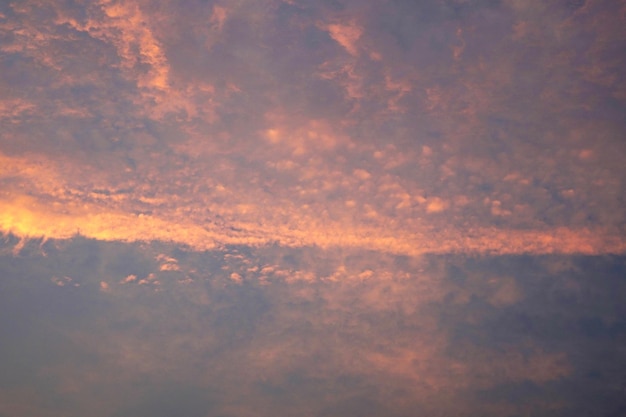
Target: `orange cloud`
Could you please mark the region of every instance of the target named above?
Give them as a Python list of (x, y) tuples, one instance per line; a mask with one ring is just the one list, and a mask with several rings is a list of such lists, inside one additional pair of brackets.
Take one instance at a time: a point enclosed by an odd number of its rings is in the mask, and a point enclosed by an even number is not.
[[(418, 255), (426, 253), (465, 252), (476, 253), (485, 252), (497, 254), (516, 253), (620, 253), (626, 249), (626, 244), (621, 237), (585, 230), (560, 229), (549, 231), (527, 231), (476, 229), (466, 234), (461, 231), (451, 230), (443, 234), (434, 230), (386, 230), (380, 227), (347, 227), (342, 223), (324, 223), (312, 218), (300, 220), (297, 227), (268, 223), (263, 225), (241, 222), (235, 223), (237, 232), (228, 227), (207, 227), (176, 219), (166, 220), (151, 216), (109, 212), (93, 206), (84, 206), (73, 203), (57, 207), (44, 205), (31, 197), (13, 195), (11, 199), (0, 201), (0, 231), (28, 238), (71, 238), (77, 234), (103, 240), (137, 241), (160, 240), (187, 244), (199, 250), (204, 250), (227, 244), (245, 244), (257, 246), (278, 242), (286, 246), (318, 246), (322, 248), (345, 247), (368, 249), (397, 254)], [(176, 264), (166, 262), (164, 269), (171, 270), (176, 269)]]
[(333, 39), (338, 43), (351, 55), (355, 56), (358, 54), (357, 43), (363, 32), (363, 30), (354, 22), (344, 24), (340, 23), (332, 24), (322, 24), (321, 27), (325, 28)]
[(228, 15), (227, 9), (223, 7), (218, 5), (214, 5), (212, 14), (210, 20), (212, 24), (216, 25), (218, 31), (221, 31), (227, 18), (227, 13)]
[[(474, 56), (481, 35), (492, 41), (489, 28), (471, 26), (474, 21), (422, 29), (446, 46), (433, 51), (417, 40), (408, 48), (398, 47), (413, 30), (402, 26), (394, 36), (356, 14), (352, 17), (288, 15), (289, 23), (277, 30), (293, 31), (295, 49), (318, 40), (315, 52), (281, 64), (282, 48), (272, 44), (275, 32), (266, 32), (273, 18), (267, 11), (211, 5), (202, 10), (211, 28), (197, 22), (173, 42), (167, 28), (180, 27), (182, 17), (142, 3), (102, 1), (77, 14), (58, 5), (43, 22), (34, 22), (33, 3), (14, 4), (15, 22), (0, 23), (17, 32), (8, 50), (42, 63), (52, 84), (31, 89), (28, 100), (15, 96), (0, 100), (0, 116), (7, 126), (0, 155), (0, 178), (3, 182), (0, 211), (0, 231), (24, 237), (70, 238), (78, 233), (97, 239), (131, 241), (154, 239), (188, 244), (197, 249), (230, 244), (351, 247), (414, 255), (445, 252), (530, 253), (621, 253), (625, 246), (620, 230), (624, 217), (619, 207), (622, 151), (618, 144), (620, 124), (569, 116), (568, 109), (580, 110), (577, 100), (563, 100), (569, 88), (559, 79), (545, 85), (534, 105), (509, 98), (518, 93), (527, 98), (525, 89), (515, 85), (521, 57), (534, 36), (555, 40), (525, 16), (541, 6), (514, 4), (519, 28), (505, 27), (502, 42), (515, 42), (510, 55)], [(614, 39), (594, 21), (589, 23), (599, 36), (591, 42), (593, 61), (570, 81), (577, 85), (584, 81), (619, 90), (621, 78), (607, 58), (603, 40)], [(112, 60), (105, 55), (97, 65), (78, 72), (71, 64), (82, 60), (72, 49), (81, 44), (112, 51)], [(176, 47), (189, 40), (203, 46), (194, 65), (178, 57)], [(563, 53), (549, 64), (562, 71), (576, 60)], [(563, 108), (566, 114), (555, 124), (547, 123), (543, 113)], [(578, 31), (568, 20), (558, 28), (566, 41)], [(248, 22), (251, 33), (225, 27), (231, 21)], [(329, 91), (317, 91), (302, 80), (322, 81)], [(80, 91), (83, 84), (100, 94), (92, 100)], [(515, 41), (509, 36), (515, 30), (526, 34)], [(336, 41), (348, 55), (327, 46)], [(163, 261), (163, 269), (173, 270), (177, 264)], [(587, 20), (588, 7), (575, 12)], [(127, 82), (123, 89), (107, 76)], [(542, 79), (535, 71), (522, 79)], [(307, 102), (316, 93), (320, 103)], [(53, 53), (51, 44), (64, 46)], [(602, 91), (593, 99), (602, 102)]]
[[(130, 70), (140, 63), (147, 64), (150, 68), (144, 73), (139, 75), (138, 82), (139, 87), (155, 88), (159, 90), (168, 90), (168, 78), (169, 66), (166, 58), (159, 43), (154, 37), (149, 27), (149, 23), (136, 3), (122, 2), (101, 1), (100, 5), (108, 19), (101, 22), (90, 22), (89, 31), (111, 41), (116, 45), (124, 67)], [(133, 51), (138, 48), (138, 54)], [(99, 33), (98, 29), (105, 30)], [(118, 37), (115, 32), (120, 33)]]

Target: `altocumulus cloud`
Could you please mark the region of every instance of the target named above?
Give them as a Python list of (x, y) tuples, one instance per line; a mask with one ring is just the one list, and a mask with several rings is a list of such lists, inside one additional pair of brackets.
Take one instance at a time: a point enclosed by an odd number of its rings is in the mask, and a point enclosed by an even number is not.
[(445, 0), (376, 2), (349, 0), (314, 2), (296, 0), (151, 2), (141, 0), (88, 2), (25, 0), (0, 3), (0, 375), (0, 415), (75, 416), (271, 416), (411, 416), (620, 415), (624, 413), (624, 280), (626, 241), (624, 146), (626, 7), (624, 1), (477, 1)]

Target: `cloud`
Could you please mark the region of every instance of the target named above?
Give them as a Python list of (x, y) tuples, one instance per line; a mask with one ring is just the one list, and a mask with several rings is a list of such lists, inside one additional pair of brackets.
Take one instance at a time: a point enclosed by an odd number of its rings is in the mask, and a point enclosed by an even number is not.
[(362, 29), (357, 26), (355, 22), (351, 22), (346, 24), (337, 23), (324, 25), (323, 28), (327, 30), (332, 38), (338, 43), (351, 55), (356, 56), (358, 53), (356, 44), (362, 34)]
[[(623, 257), (555, 256), (399, 256), (370, 251), (272, 247), (253, 248), (241, 246), (211, 251), (182, 251), (176, 245), (104, 242), (79, 238), (69, 241), (49, 241), (44, 244), (45, 257), (34, 243), (26, 246), (17, 259), (7, 252), (0, 261), (4, 282), (0, 322), (1, 330), (14, 329), (14, 337), (0, 345), (2, 355), (18, 352), (23, 361), (3, 362), (2, 384), (12, 383), (13, 400), (3, 402), (4, 410), (24, 406), (23, 387), (29, 385), (31, 395), (59, 403), (59, 413), (71, 414), (98, 405), (99, 416), (152, 408), (171, 383), (184, 384), (181, 395), (193, 399), (191, 392), (209, 393), (212, 412), (244, 414), (257, 407), (261, 416), (298, 408), (314, 414), (349, 402), (351, 398), (366, 398), (389, 407), (389, 415), (406, 415), (414, 410), (474, 415), (477, 409), (484, 415), (551, 410), (564, 415), (577, 406), (614, 407), (622, 400), (606, 384), (619, 384), (625, 362), (616, 345), (606, 341), (624, 336), (621, 315)], [(80, 287), (58, 286), (49, 280), (49, 273), (81, 283)], [(177, 258), (181, 271), (160, 271), (160, 261)], [(182, 285), (173, 273), (190, 274), (195, 280)], [(33, 347), (32, 341), (46, 339), (45, 348)], [(42, 415), (55, 415), (39, 403), (28, 404), (42, 408)], [(127, 285), (140, 279), (147, 281), (144, 285)], [(161, 291), (155, 293), (153, 282), (160, 282)], [(193, 402), (194, 410), (207, 406)]]
[[(99, 22), (90, 22), (89, 30), (94, 32), (96, 36), (111, 40), (118, 50), (118, 56), (122, 59), (121, 66), (126, 69), (134, 69), (144, 64), (149, 69), (138, 77), (138, 86), (160, 90), (166, 90), (168, 86), (168, 78), (169, 68), (161, 47), (150, 30), (145, 17), (137, 5), (133, 3), (104, 1), (99, 4), (106, 17), (103, 19), (104, 25)], [(117, 37), (115, 32), (120, 33)]]
[(0, 140), (2, 195), (1, 230), (25, 237), (69, 238), (77, 234), (112, 241), (174, 241), (200, 250), (235, 244), (363, 248), (412, 255), (427, 253), (620, 253), (624, 251), (623, 176), (620, 60), (610, 53), (625, 42), (612, 28), (619, 27), (619, 6), (596, 3), (576, 8), (538, 5), (432, 2), (421, 6), (399, 1), (384, 9), (372, 4), (345, 2), (344, 8), (288, 2), (271, 3), (271, 7), (193, 3), (188, 9), (166, 2), (158, 6), (142, 2), (120, 1), (77, 7), (67, 4), (9, 3), (0, 24), (14, 35), (3, 44), (3, 53), (11, 57), (0, 81), (7, 92), (0, 101), (0, 115), (6, 127)]
[(120, 282), (120, 283), (125, 284), (133, 282), (137, 280), (137, 276), (132, 274), (129, 275), (121, 281)]
[(106, 1), (85, 4), (24, 0), (0, 4), (0, 277), (0, 413), (11, 415), (155, 415), (162, 414), (256, 416), (285, 415), (556, 415), (617, 415), (623, 406), (624, 258), (626, 251), (624, 199), (624, 68), (623, 3), (602, 1), (544, 3), (537, 1), (335, 1), (187, 2)]

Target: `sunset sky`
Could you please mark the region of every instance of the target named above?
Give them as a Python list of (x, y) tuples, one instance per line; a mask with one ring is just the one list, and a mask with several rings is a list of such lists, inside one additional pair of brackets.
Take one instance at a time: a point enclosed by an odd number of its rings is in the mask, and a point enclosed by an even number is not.
[(626, 69), (626, 0), (162, 0), (0, 0), (0, 416), (80, 417), (169, 416), (213, 417), (292, 416), (330, 417), (626, 416)]

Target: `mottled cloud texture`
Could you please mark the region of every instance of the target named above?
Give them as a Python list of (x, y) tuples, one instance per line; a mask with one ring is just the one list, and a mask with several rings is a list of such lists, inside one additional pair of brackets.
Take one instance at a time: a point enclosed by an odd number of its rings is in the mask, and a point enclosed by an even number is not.
[(184, 0), (7, 0), (0, 3), (0, 417), (246, 416), (616, 416), (626, 414), (626, 325), (624, 308), (626, 264), (626, 0)]
[(0, 16), (2, 65), (0, 108), (2, 131), (0, 143), (2, 193), (0, 229), (24, 237), (69, 238), (77, 233), (99, 239), (129, 241), (166, 240), (205, 250), (226, 244), (355, 247), (409, 255), (454, 252), (525, 253), (619, 253), (624, 251), (624, 104), (626, 96), (622, 51), (626, 43), (623, 1), (562, 1), (548, 5), (532, 1), (450, 1), (330, 2), (267, 1), (249, 2), (66, 2), (24, 1), (3, 3)]

